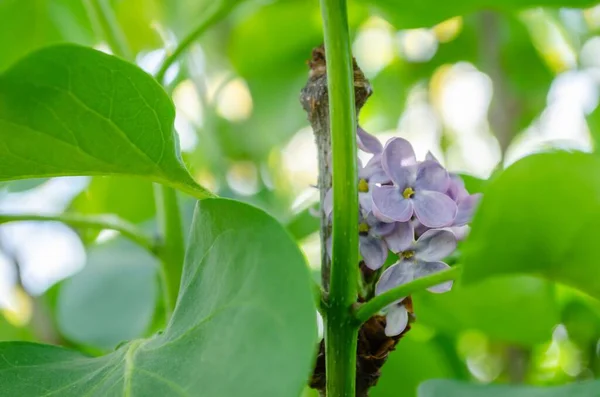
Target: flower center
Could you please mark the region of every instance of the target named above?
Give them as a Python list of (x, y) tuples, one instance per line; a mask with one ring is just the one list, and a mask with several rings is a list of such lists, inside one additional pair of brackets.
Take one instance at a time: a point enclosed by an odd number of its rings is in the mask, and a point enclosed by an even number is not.
[(403, 192), (402, 194), (405, 199), (408, 199), (413, 197), (415, 193), (414, 191), (411, 187), (407, 187)]
[(365, 235), (369, 233), (370, 228), (368, 224), (363, 222), (359, 224), (358, 229), (360, 235)]
[(410, 259), (415, 256), (415, 252), (411, 250), (407, 250), (399, 253), (399, 257), (403, 259)]
[(358, 186), (358, 191), (364, 193), (370, 192), (369, 191), (369, 186), (367, 180), (363, 178), (362, 177), (359, 181)]

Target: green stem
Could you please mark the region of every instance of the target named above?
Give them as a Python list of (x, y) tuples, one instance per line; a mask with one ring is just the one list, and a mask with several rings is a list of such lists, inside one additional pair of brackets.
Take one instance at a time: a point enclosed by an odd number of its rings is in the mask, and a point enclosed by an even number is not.
[(133, 55), (130, 49), (125, 36), (119, 26), (114, 15), (105, 0), (86, 0), (84, 3), (90, 16), (90, 18), (97, 29), (101, 32), (112, 52), (116, 55), (128, 60), (133, 60)]
[(417, 279), (389, 290), (382, 294), (375, 297), (359, 307), (355, 312), (355, 319), (361, 324), (365, 322), (374, 315), (390, 304), (401, 298), (411, 295), (411, 294), (447, 281), (455, 280), (459, 275), (462, 269), (458, 265), (449, 269), (427, 276)]
[(99, 229), (108, 229), (118, 231), (125, 237), (136, 243), (155, 255), (160, 250), (156, 241), (142, 232), (134, 225), (114, 215), (102, 215), (86, 216), (75, 214), (64, 213), (59, 215), (20, 214), (0, 214), (0, 224), (19, 221), (50, 221), (61, 222), (76, 227)]
[(331, 397), (355, 397), (357, 339), (358, 327), (352, 323), (351, 308), (357, 299), (358, 257), (358, 193), (356, 179), (357, 172), (356, 123), (353, 70), (347, 14), (347, 5), (345, 0), (321, 0), (327, 71), (333, 165), (333, 226), (332, 230), (333, 242), (329, 292), (329, 307), (325, 331), (326, 353), (327, 395)]
[(226, 16), (233, 6), (233, 2), (223, 0), (213, 3), (211, 8), (205, 11), (202, 19), (194, 31), (193, 31), (181, 41), (175, 49), (165, 60), (161, 66), (155, 77), (158, 82), (162, 84), (166, 73), (169, 68), (193, 42), (201, 36), (206, 30)]
[(179, 204), (176, 191), (169, 187), (162, 185), (155, 185), (154, 189), (157, 211), (157, 219), (163, 242), (161, 251), (158, 254), (162, 261), (164, 269), (163, 273), (167, 290), (165, 297), (169, 299), (165, 305), (168, 311), (172, 311), (177, 300), (182, 273), (185, 250), (185, 244), (182, 221)]

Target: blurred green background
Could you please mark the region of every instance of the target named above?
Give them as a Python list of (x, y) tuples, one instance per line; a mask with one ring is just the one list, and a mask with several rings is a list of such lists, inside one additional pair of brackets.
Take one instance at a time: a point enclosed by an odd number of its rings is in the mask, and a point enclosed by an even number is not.
[[(383, 140), (396, 135), (411, 140), (420, 158), (430, 149), (450, 170), (466, 174), (471, 191), (481, 191), (492, 173), (531, 153), (556, 148), (593, 151), (600, 129), (599, 91), (600, 83), (600, 7), (584, 1), (573, 4), (588, 8), (532, 8), (513, 13), (499, 3), (497, 9), (477, 11), (465, 1), (459, 15), (429, 2), (404, 8), (383, 1), (349, 3), (354, 56), (375, 90), (360, 116), (360, 125)], [(186, 163), (198, 181), (222, 196), (249, 202), (263, 208), (286, 224), (299, 243), (317, 274), (319, 257), (317, 221), (309, 209), (316, 205), (316, 154), (312, 134), (298, 99), (308, 73), (306, 62), (312, 49), (322, 43), (320, 13), (317, 0), (244, 1), (199, 40), (167, 73), (168, 89), (177, 107), (176, 127)], [(414, 396), (419, 383), (430, 378), (452, 378), (484, 383), (523, 383), (548, 386), (599, 376), (600, 304), (572, 289), (528, 276), (503, 276), (468, 287), (457, 286), (451, 293), (440, 296), (423, 293), (413, 297), (417, 322), (392, 355), (372, 396)], [(36, 340), (80, 348), (93, 355), (112, 350), (119, 342), (155, 332), (159, 320), (157, 266), (153, 258), (110, 231), (75, 230), (60, 224), (28, 222), (0, 226), (0, 340)], [(0, 185), (0, 212), (115, 214), (152, 232), (155, 210), (151, 184), (140, 180), (108, 177), (82, 177), (13, 182)], [(0, 5), (0, 73), (29, 51), (66, 40), (107, 51), (107, 45), (88, 18), (84, 2), (65, 0), (1, 0)], [(211, 0), (111, 0), (111, 5), (141, 68), (154, 72), (167, 51), (196, 26)], [(194, 200), (181, 197), (188, 227)]]

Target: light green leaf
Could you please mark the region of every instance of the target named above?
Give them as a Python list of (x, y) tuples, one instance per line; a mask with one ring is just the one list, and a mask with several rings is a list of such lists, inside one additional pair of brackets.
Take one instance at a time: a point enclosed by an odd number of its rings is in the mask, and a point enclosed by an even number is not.
[(553, 328), (561, 321), (552, 283), (529, 276), (506, 276), (492, 278), (468, 287), (457, 282), (450, 293), (440, 295), (424, 292), (413, 295), (414, 309), (420, 324), (430, 325), (438, 330), (451, 334), (457, 334), (468, 329), (476, 329), (497, 340), (527, 345), (545, 342), (551, 338)]
[(93, 45), (93, 32), (83, 2), (68, 0), (47, 0), (43, 1), (27, 0), (2, 0), (0, 4), (0, 37), (4, 38), (0, 43), (0, 71), (5, 70), (12, 63), (30, 52), (51, 44), (66, 41), (89, 45)]
[(309, 373), (316, 348), (316, 311), (312, 298), (310, 279), (303, 255), (284, 229), (271, 217), (257, 209), (242, 203), (223, 199), (209, 199), (200, 202), (195, 214), (178, 302), (170, 324), (164, 332), (148, 339), (140, 339), (127, 343), (111, 354), (97, 358), (88, 358), (78, 353), (57, 347), (25, 343), (0, 343), (0, 389), (7, 395), (34, 397), (53, 393), (62, 397), (99, 396), (200, 396), (297, 397), (303, 388)]
[(0, 181), (4, 180), (76, 175), (133, 175), (173, 186), (200, 198), (210, 196), (209, 192), (196, 184), (185, 168), (181, 160), (173, 127), (175, 112), (172, 102), (164, 91), (153, 78), (135, 66), (112, 56), (87, 48), (70, 45), (60, 45), (41, 50), (21, 60), (0, 77)]
[(0, 190), (5, 190), (10, 193), (15, 193), (24, 192), (38, 187), (42, 185), (47, 182), (50, 178), (41, 178), (37, 179), (31, 179), (21, 180), (6, 182), (0, 185)]
[(480, 385), (471, 384), (448, 380), (435, 380), (426, 382), (419, 387), (418, 397), (527, 397), (597, 397), (600, 393), (600, 381), (584, 382), (557, 387), (550, 387), (544, 388), (525, 386)]
[(402, 2), (398, 0), (358, 0), (361, 2), (373, 5), (378, 12), (386, 19), (398, 28), (402, 29), (431, 26), (451, 17), (469, 14), (476, 11), (491, 8), (498, 11), (508, 12), (541, 6), (578, 8), (591, 7), (597, 3), (593, 0), (500, 0), (491, 2), (483, 0), (461, 0), (449, 2), (434, 0), (423, 0), (407, 2)]
[[(116, 215), (121, 219), (137, 224), (150, 220), (154, 217), (156, 209), (152, 184), (145, 180), (128, 177), (99, 177), (93, 177), (87, 188), (74, 198), (67, 211), (79, 214), (91, 214), (95, 215), (104, 214)], [(91, 242), (97, 237), (101, 230), (87, 229), (80, 229), (80, 234), (85, 242)]]
[(89, 250), (86, 266), (81, 272), (64, 282), (60, 289), (57, 302), (57, 322), (59, 329), (64, 336), (77, 343), (102, 349), (113, 349), (119, 343), (142, 336), (151, 322), (158, 294), (157, 278), (158, 264), (155, 258), (136, 245), (126, 240), (119, 240), (93, 247)]
[(482, 202), (472, 223), (472, 232), (463, 247), (464, 272), (462, 278), (466, 282), (478, 281), (495, 274), (524, 273), (539, 275), (577, 288), (595, 297), (600, 297), (600, 282), (589, 274), (597, 273), (597, 265), (600, 261), (600, 248), (594, 231), (600, 227), (600, 188), (600, 159), (593, 155), (580, 153), (555, 152), (530, 156), (519, 161), (490, 181), (486, 188)]

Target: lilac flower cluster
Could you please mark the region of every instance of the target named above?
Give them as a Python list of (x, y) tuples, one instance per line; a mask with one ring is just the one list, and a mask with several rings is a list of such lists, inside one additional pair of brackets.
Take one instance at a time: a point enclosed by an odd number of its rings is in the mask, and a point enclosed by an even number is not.
[[(449, 268), (442, 260), (456, 250), (457, 242), (466, 236), (469, 222), (480, 198), (480, 194), (468, 194), (461, 177), (448, 173), (430, 152), (422, 162), (417, 161), (413, 148), (407, 140), (398, 137), (390, 139), (383, 148), (379, 140), (359, 127), (357, 133), (358, 148), (373, 155), (364, 167), (359, 161), (358, 179), (359, 201), (359, 248), (363, 261), (369, 269), (376, 271), (382, 268), (390, 251), (398, 256), (398, 261), (383, 271), (375, 287), (375, 294), (379, 295), (390, 289), (427, 275)], [(387, 323), (385, 332), (389, 336), (399, 335), (407, 326), (409, 317), (403, 298), (386, 308)], [(432, 292), (441, 293), (449, 291), (453, 282), (447, 282), (427, 289)], [(324, 210), (328, 215), (332, 209), (331, 191), (324, 202)], [(329, 243), (327, 249), (331, 252)]]

